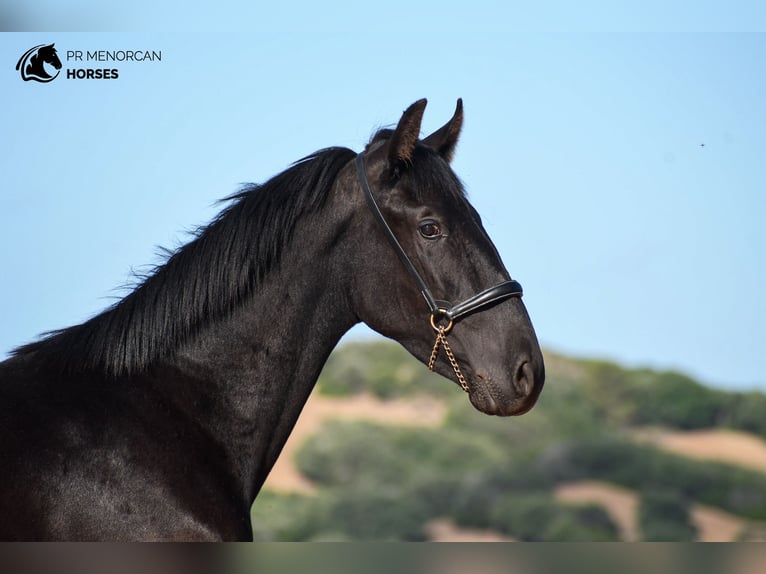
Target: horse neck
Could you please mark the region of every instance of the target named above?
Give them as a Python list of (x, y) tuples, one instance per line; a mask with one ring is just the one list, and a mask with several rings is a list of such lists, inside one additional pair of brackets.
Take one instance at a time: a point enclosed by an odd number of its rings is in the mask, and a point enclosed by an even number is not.
[(157, 389), (182, 409), (222, 447), (233, 467), (230, 471), (243, 489), (243, 496), (253, 500), (284, 445), (330, 353), (341, 337), (357, 320), (348, 305), (341, 273), (333, 271), (331, 237), (324, 241), (314, 233), (309, 244), (289, 249), (276, 269), (269, 273), (258, 289), (241, 308), (224, 320), (205, 329), (190, 343), (178, 352), (173, 360), (158, 368)]

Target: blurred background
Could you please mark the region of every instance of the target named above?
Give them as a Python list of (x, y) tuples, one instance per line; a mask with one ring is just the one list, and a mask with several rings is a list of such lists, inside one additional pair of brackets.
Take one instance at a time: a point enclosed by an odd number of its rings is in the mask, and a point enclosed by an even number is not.
[[(7, 30), (38, 30), (0, 35), (3, 104), (0, 113), (0, 357), (45, 331), (81, 322), (124, 295), (134, 272), (157, 263), (156, 246), (174, 247), (189, 240), (184, 231), (213, 218), (219, 200), (245, 182), (265, 180), (312, 151), (335, 144), (359, 150), (377, 128), (395, 123), (404, 108), (420, 97), (430, 98), (422, 130), (428, 134), (449, 119), (457, 97), (465, 98), (466, 122), (454, 164), (509, 270), (525, 286), (525, 301), (546, 352), (548, 382), (536, 409), (518, 420), (492, 419), (475, 412), (460, 391), (366, 328), (354, 328), (333, 356), (252, 516), (259, 540), (361, 539), (366, 540), (750, 540), (763, 538), (766, 515), (766, 355), (764, 349), (766, 213), (764, 7), (743, 1), (718, 11), (706, 5), (610, 3), (609, 8), (551, 2), (543, 12), (514, 3), (390, 3), (384, 6), (339, 3), (331, 14), (325, 5), (268, 7), (223, 2), (214, 13), (180, 9), (173, 3), (111, 9), (76, 1), (64, 13), (54, 2), (38, 1), (24, 7), (0, 5), (0, 21)], [(120, 79), (23, 82), (13, 66), (29, 47), (54, 42), (65, 67), (118, 67)], [(161, 62), (85, 63), (66, 60), (67, 50), (161, 50)]]
[(546, 354), (547, 385), (536, 408), (515, 420), (489, 417), (473, 409), (462, 391), (428, 371), (394, 342), (349, 342), (332, 355), (318, 384), (252, 512), (257, 540), (622, 541), (762, 541), (766, 534), (766, 396), (760, 392), (736, 392), (710, 388), (678, 372), (626, 368), (610, 362)]

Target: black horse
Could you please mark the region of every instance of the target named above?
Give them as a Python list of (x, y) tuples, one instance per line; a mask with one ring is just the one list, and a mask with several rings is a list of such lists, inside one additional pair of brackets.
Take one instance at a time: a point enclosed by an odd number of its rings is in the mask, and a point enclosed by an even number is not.
[(45, 83), (52, 81), (58, 76), (58, 72), (52, 76), (46, 70), (44, 64), (46, 63), (52, 65), (57, 71), (63, 67), (53, 43), (49, 45), (39, 45), (27, 51), (19, 60), (15, 69), (20, 71), (23, 79), (26, 81), (32, 80)]
[(262, 185), (250, 185), (231, 197), (227, 208), (126, 297), (96, 317), (17, 349), (0, 367), (0, 539), (139, 540), (251, 540), (250, 508), (293, 427), (331, 350), (350, 327), (361, 321), (400, 343), (424, 363), (435, 351), (431, 367), (464, 387), (475, 408), (492, 415), (519, 415), (532, 408), (544, 383), (543, 359), (517, 285), (510, 278), (449, 164), (462, 125), (462, 103), (445, 126), (420, 142), (419, 131), (426, 100), (420, 100), (405, 112), (395, 130), (379, 130), (356, 161), (354, 151), (329, 147), (303, 159)]

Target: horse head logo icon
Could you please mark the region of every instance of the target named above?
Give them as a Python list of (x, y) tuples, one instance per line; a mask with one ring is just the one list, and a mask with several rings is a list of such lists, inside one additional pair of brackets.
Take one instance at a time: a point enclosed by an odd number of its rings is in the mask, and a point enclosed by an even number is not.
[[(48, 45), (42, 44), (29, 49), (19, 60), (16, 66), (16, 70), (20, 71), (22, 79), (26, 81), (32, 80), (45, 83), (53, 81), (59, 75), (62, 65), (53, 43)], [(57, 70), (54, 75), (51, 75), (46, 68), (45, 64), (48, 64)]]

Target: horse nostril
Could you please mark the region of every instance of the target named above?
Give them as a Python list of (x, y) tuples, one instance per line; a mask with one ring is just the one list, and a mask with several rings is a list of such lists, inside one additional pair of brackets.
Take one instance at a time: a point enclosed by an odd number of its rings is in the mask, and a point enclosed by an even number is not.
[(540, 395), (544, 381), (544, 373), (541, 369), (536, 371), (534, 364), (528, 360), (522, 360), (516, 370), (514, 375), (513, 384), (517, 397), (512, 411), (508, 413), (517, 416), (525, 413), (532, 409)]
[(525, 360), (520, 363), (516, 371), (514, 378), (514, 386), (521, 396), (525, 396), (530, 394), (534, 387), (534, 372), (530, 363), (531, 362)]

